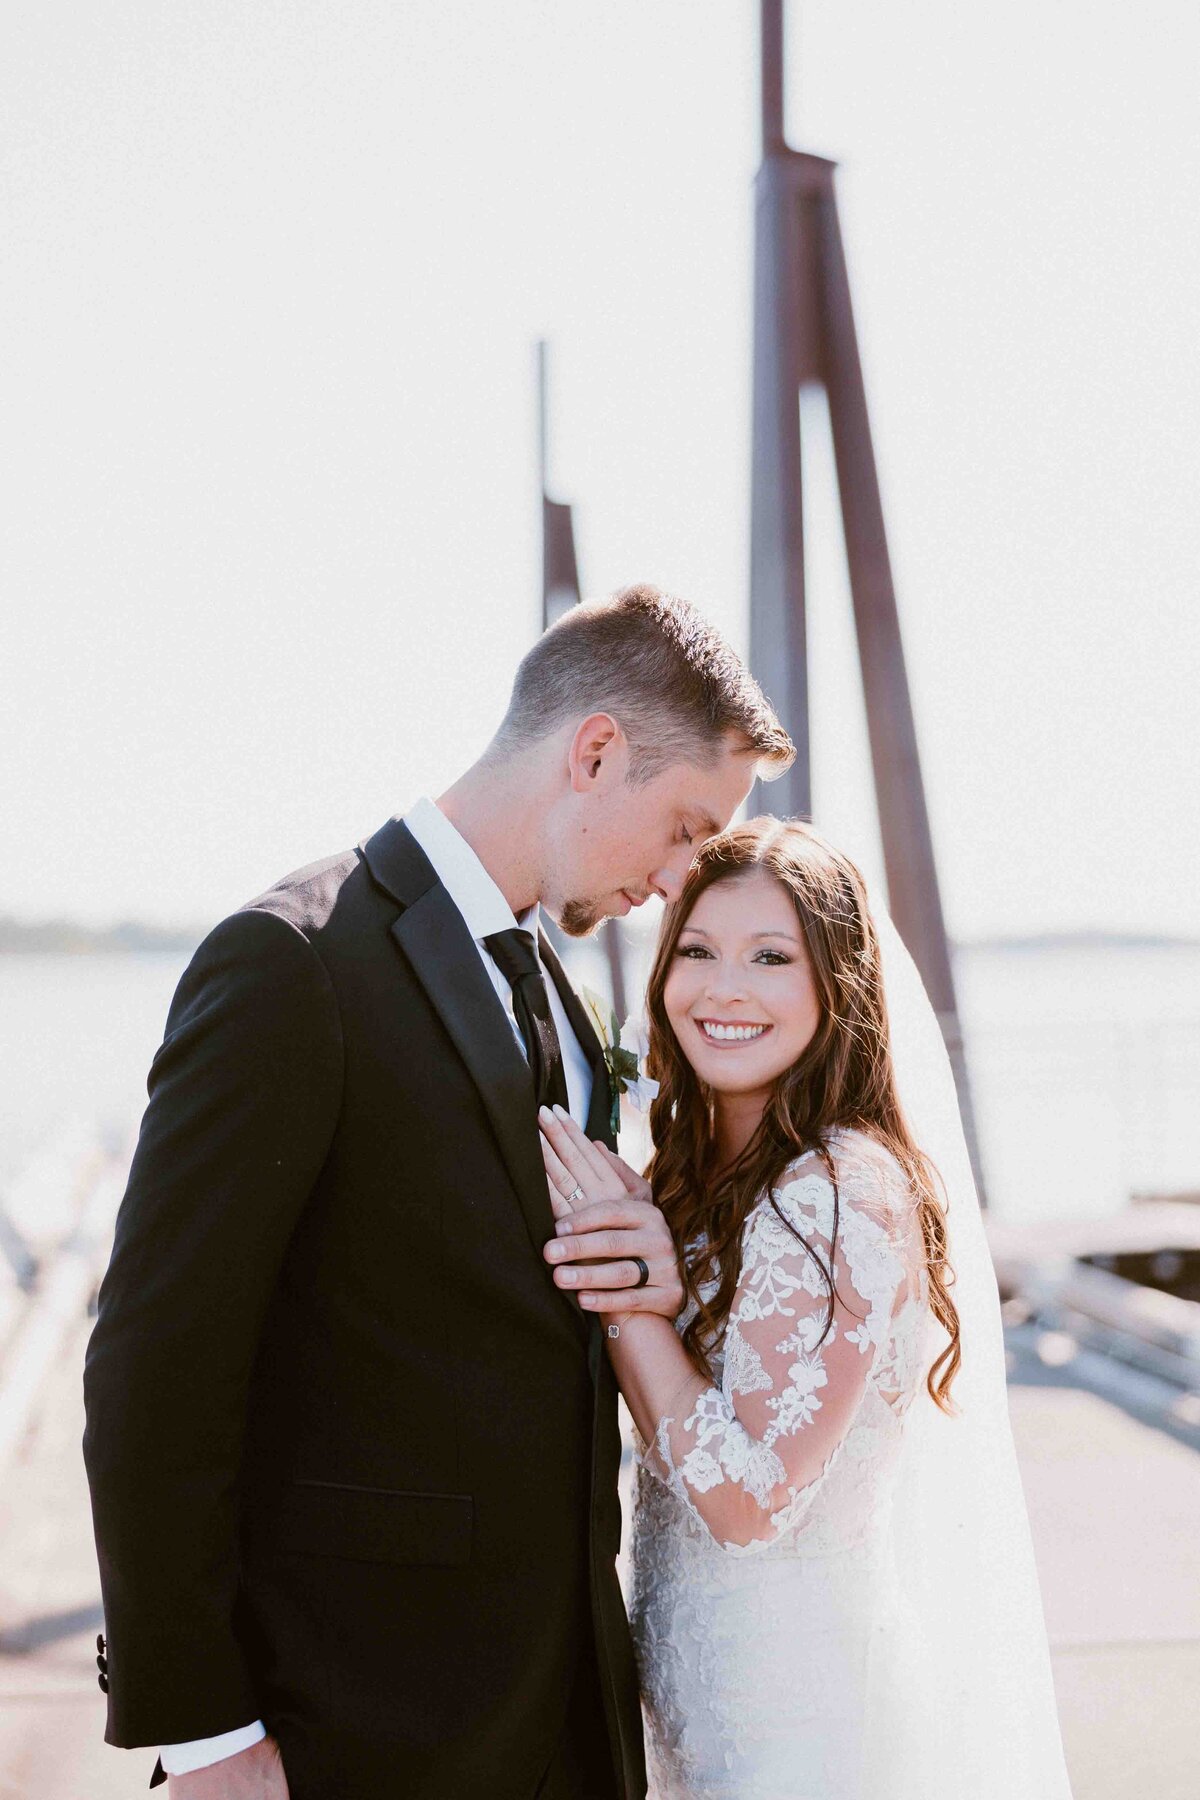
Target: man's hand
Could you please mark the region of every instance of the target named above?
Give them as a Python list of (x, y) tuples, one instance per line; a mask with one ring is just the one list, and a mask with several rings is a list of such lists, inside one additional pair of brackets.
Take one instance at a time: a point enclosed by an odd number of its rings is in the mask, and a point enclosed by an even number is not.
[(178, 1775), (169, 1775), (167, 1785), (168, 1800), (289, 1800), (289, 1790), (278, 1742), (269, 1735), (247, 1748), (206, 1767)]
[[(674, 1320), (684, 1301), (676, 1248), (668, 1225), (653, 1201), (649, 1184), (603, 1144), (591, 1142), (567, 1113), (543, 1108), (539, 1116), (544, 1157), (557, 1233), (544, 1247), (545, 1260), (554, 1265), (554, 1282), (568, 1292), (577, 1292), (584, 1310), (612, 1313), (653, 1312)], [(649, 1282), (639, 1288), (640, 1271), (633, 1258), (642, 1258), (649, 1270)]]

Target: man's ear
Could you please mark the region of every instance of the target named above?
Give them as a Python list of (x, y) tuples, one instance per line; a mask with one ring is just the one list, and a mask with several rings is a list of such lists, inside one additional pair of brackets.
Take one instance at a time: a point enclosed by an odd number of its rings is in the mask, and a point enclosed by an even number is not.
[(584, 792), (608, 773), (614, 773), (627, 749), (625, 736), (616, 720), (608, 713), (594, 713), (583, 720), (576, 729), (568, 749), (568, 763), (571, 786), (575, 792)]

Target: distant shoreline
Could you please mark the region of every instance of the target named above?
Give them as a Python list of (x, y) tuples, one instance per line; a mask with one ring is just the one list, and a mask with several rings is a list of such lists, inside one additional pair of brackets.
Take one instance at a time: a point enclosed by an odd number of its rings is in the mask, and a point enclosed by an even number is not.
[(1088, 929), (1070, 932), (1048, 932), (1039, 934), (982, 936), (957, 941), (951, 948), (960, 951), (1018, 951), (1186, 949), (1200, 949), (1200, 938), (1167, 934), (1108, 931), (1101, 929)]
[[(192, 952), (206, 935), (206, 927), (168, 927), (127, 920), (108, 927), (91, 927), (66, 919), (26, 922), (0, 914), (0, 956), (28, 954), (136, 954), (154, 952)], [(1148, 933), (1089, 930), (1006, 936), (995, 935), (964, 939), (951, 945), (954, 952), (1025, 952), (1095, 950), (1200, 949), (1200, 938)]]
[(43, 954), (136, 954), (150, 952), (193, 951), (205, 935), (205, 930), (163, 927), (128, 920), (103, 928), (91, 927), (68, 920), (54, 920), (26, 923), (0, 915), (0, 955)]

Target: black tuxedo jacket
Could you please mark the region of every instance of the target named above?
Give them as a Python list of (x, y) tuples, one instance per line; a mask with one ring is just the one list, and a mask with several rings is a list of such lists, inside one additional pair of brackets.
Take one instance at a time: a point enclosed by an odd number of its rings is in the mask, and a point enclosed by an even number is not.
[[(129, 1747), (213, 1736), (261, 1716), (280, 1743), (294, 1800), (393, 1794), (414, 1800), (528, 1800), (559, 1738), (580, 1646), (593, 1644), (616, 1794), (636, 1800), (646, 1791), (635, 1670), (614, 1564), (619, 1539), (617, 1395), (596, 1320), (555, 1287), (540, 1250), (553, 1231), (528, 1067), (462, 918), (412, 835), (394, 818), (355, 851), (295, 873), (212, 930), (181, 979), (148, 1080), (149, 1099), (85, 1360), (85, 1446), (105, 1610), (107, 1742)], [(589, 1133), (607, 1137), (609, 1097), (600, 1044), (546, 943), (542, 951), (596, 1072)]]

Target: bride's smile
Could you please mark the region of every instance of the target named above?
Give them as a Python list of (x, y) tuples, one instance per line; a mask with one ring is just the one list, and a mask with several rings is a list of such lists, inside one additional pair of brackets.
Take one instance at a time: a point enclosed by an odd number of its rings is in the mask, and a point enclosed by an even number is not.
[(706, 1038), (713, 1043), (728, 1045), (752, 1041), (760, 1037), (772, 1028), (769, 1023), (755, 1024), (740, 1023), (736, 1021), (726, 1022), (703, 1018), (697, 1021)]

